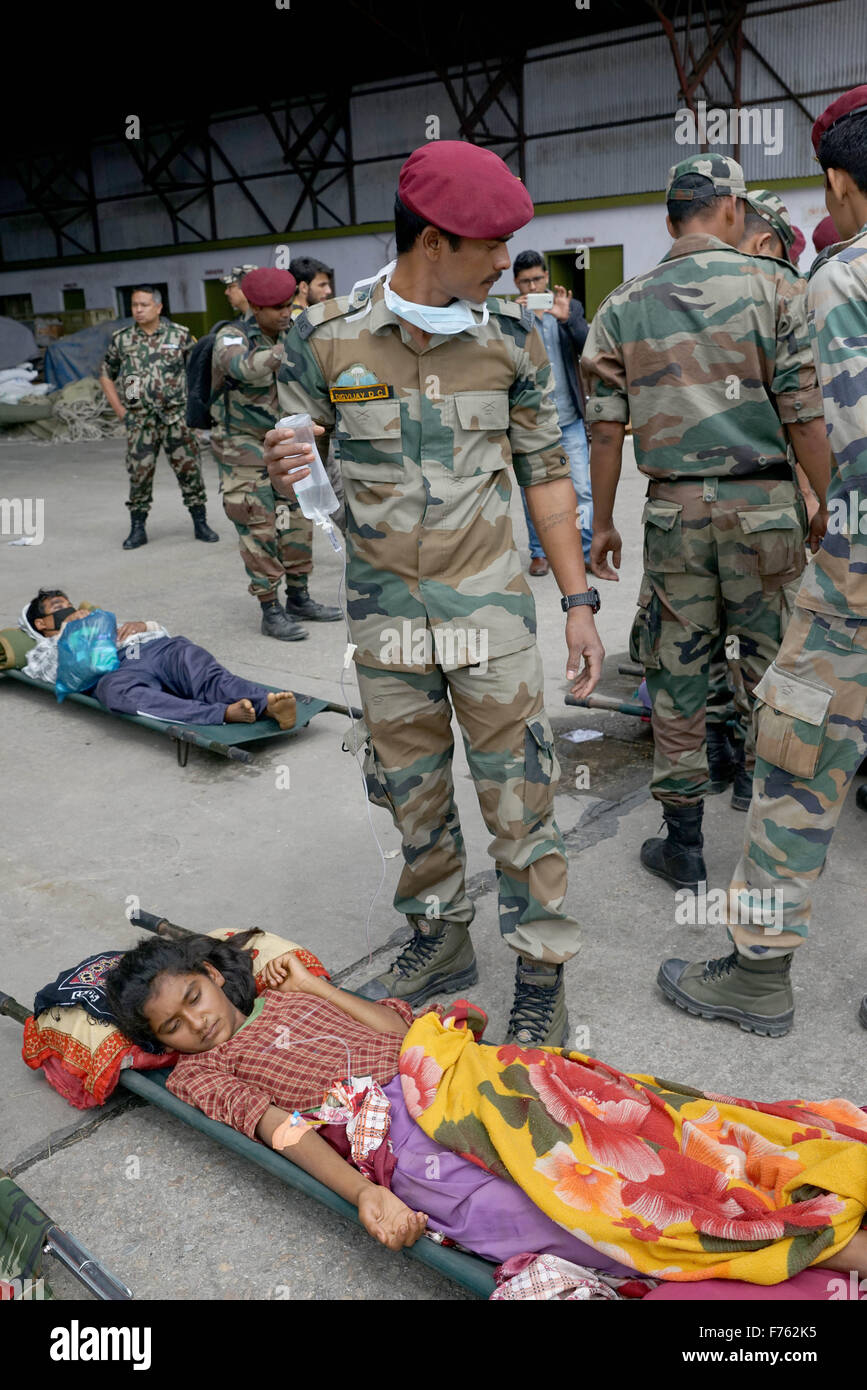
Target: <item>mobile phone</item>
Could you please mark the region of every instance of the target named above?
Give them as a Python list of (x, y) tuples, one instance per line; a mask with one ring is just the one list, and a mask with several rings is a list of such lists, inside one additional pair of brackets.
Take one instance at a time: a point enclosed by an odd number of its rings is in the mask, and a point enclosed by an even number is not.
[(532, 310), (538, 309), (547, 310), (553, 306), (554, 296), (552, 291), (533, 293), (527, 294), (525, 301), (526, 307)]

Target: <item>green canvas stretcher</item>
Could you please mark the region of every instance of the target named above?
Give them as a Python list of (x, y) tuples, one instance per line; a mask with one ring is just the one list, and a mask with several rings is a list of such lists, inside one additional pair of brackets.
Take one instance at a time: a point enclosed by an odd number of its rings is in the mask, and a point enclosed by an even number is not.
[[(296, 722), (292, 729), (283, 730), (271, 719), (258, 720), (249, 724), (233, 724), (209, 725), (167, 722), (144, 715), (113, 714), (89, 694), (70, 694), (66, 698), (94, 709), (101, 713), (152, 729), (175, 741), (179, 765), (186, 765), (191, 744), (233, 760), (250, 763), (254, 756), (242, 746), (263, 739), (291, 736), (307, 725), (315, 716), (324, 711), (348, 713), (346, 706), (304, 695), (296, 691)], [(0, 677), (15, 680), (27, 686), (55, 694), (53, 684), (33, 679), (20, 669), (0, 670)], [(267, 690), (276, 692), (281, 688), (265, 686)]]
[[(141, 1072), (128, 1069), (121, 1072), (119, 1084), (134, 1094), (159, 1107), (243, 1158), (256, 1164), (292, 1188), (320, 1202), (339, 1215), (359, 1225), (356, 1208), (277, 1152), (206, 1115), (173, 1095), (165, 1087), (171, 1068)], [(425, 1236), (401, 1254), (433, 1269), (438, 1273), (455, 1281), (478, 1297), (487, 1299), (496, 1286), (493, 1274), (496, 1266), (487, 1260), (437, 1243)]]

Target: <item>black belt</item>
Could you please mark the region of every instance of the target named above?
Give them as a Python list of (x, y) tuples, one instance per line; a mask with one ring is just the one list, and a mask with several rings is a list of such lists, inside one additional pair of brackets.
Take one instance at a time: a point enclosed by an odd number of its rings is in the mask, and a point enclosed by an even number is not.
[[(747, 474), (740, 473), (736, 474), (712, 475), (715, 481), (722, 482), (733, 482), (758, 480), (795, 481), (793, 469), (789, 463), (781, 461)], [(704, 481), (704, 475), (694, 475), (671, 479), (653, 478), (649, 479), (649, 483), (654, 484), (687, 483)]]

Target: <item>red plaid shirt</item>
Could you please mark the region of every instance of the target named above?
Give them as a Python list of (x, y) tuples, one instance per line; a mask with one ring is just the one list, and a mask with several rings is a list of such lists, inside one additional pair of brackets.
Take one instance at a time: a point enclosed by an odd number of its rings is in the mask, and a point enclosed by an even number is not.
[[(224, 1043), (204, 1053), (182, 1055), (168, 1079), (167, 1090), (210, 1116), (255, 1139), (256, 1126), (271, 1104), (291, 1112), (318, 1106), (334, 1079), (369, 1075), (384, 1085), (398, 1073), (398, 1057), (403, 1039), (399, 1034), (378, 1033), (329, 1002), (306, 993), (266, 991), (261, 1015)], [(391, 999), (379, 1001), (395, 1010), (409, 1025), (413, 1020), (412, 1008), (402, 1001)]]

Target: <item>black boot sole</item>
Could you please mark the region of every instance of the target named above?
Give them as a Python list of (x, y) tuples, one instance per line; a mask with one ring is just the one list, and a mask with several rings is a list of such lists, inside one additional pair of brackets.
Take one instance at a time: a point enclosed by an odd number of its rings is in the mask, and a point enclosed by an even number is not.
[(730, 802), (731, 808), (744, 812), (749, 812), (752, 800), (752, 796), (748, 797), (744, 797), (738, 796), (733, 793)]
[(726, 1006), (703, 1005), (680, 990), (677, 985), (667, 979), (660, 968), (657, 977), (657, 984), (665, 996), (684, 1011), (707, 1020), (722, 1020), (737, 1023), (742, 1030), (769, 1037), (782, 1037), (790, 1031), (794, 1016), (794, 1009), (770, 1019)]
[(867, 996), (865, 996), (861, 1002), (858, 1015), (859, 1021), (864, 1028), (867, 1029)]

